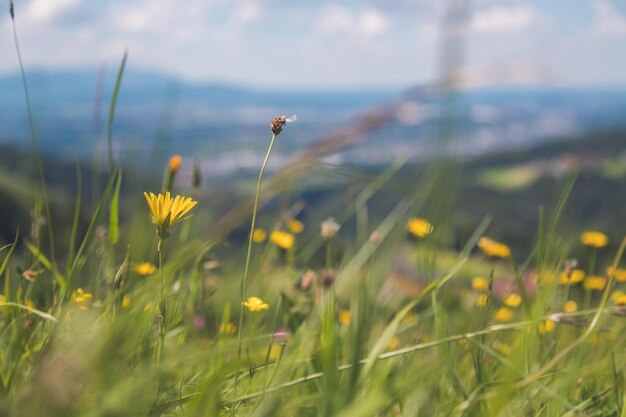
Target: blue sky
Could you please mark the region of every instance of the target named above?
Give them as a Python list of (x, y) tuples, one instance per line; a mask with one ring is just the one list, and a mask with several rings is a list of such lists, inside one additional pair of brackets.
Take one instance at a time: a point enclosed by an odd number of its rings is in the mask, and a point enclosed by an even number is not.
[[(281, 89), (402, 87), (437, 80), (444, 0), (363, 0), (359, 1), (293, 0), (15, 0), (18, 29), (27, 68), (66, 69), (96, 68), (103, 62), (112, 67), (116, 66), (125, 48), (129, 48), (129, 68), (170, 74), (194, 82), (222, 81), (237, 84)], [(626, 5), (620, 0), (546, 0), (542, 1), (474, 0), (467, 21), (467, 47), (461, 77), (467, 85), (485, 85), (497, 83), (569, 85), (626, 85)], [(0, 74), (12, 73), (17, 67), (8, 12), (8, 0), (0, 0)]]

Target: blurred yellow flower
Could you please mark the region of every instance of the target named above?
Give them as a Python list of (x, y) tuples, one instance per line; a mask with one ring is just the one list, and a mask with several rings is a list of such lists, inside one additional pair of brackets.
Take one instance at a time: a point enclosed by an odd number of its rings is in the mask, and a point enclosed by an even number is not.
[(73, 292), (71, 297), (73, 301), (77, 304), (80, 310), (86, 310), (88, 306), (89, 301), (94, 297), (91, 293), (86, 292), (81, 288), (79, 288), (74, 291)]
[(410, 218), (407, 223), (407, 228), (410, 233), (419, 238), (423, 238), (433, 232), (433, 225), (424, 218)]
[(394, 336), (392, 336), (389, 340), (388, 344), (388, 348), (391, 350), (393, 350), (397, 349), (400, 345), (400, 341), (398, 337)]
[(476, 305), (480, 307), (486, 307), (489, 301), (489, 297), (488, 296), (484, 294), (480, 294), (476, 299)]
[(303, 232), (304, 228), (304, 223), (296, 219), (289, 219), (287, 222), (287, 226), (290, 231), (295, 234), (299, 234)]
[(0, 306), (4, 305), (6, 302), (6, 298), (2, 295), (0, 295)]
[(578, 310), (578, 306), (576, 302), (572, 300), (568, 300), (564, 305), (564, 312), (568, 313), (572, 313), (577, 311)]
[(182, 157), (179, 155), (174, 155), (169, 159), (168, 164), (168, 171), (173, 174), (177, 173), (182, 163)]
[(606, 285), (606, 280), (604, 277), (596, 276), (589, 276), (584, 280), (583, 284), (583, 288), (587, 291), (598, 291), (603, 290)]
[(545, 320), (539, 324), (539, 333), (541, 334), (545, 334), (551, 332), (555, 329), (556, 325), (556, 322), (552, 320)]
[(265, 241), (267, 237), (267, 232), (263, 229), (259, 228), (254, 230), (252, 234), (252, 238), (253, 242), (257, 243), (261, 243)]
[(508, 258), (511, 254), (510, 248), (506, 245), (495, 241), (490, 238), (486, 237), (481, 237), (478, 242), (478, 246), (484, 254), (490, 257), (499, 258)]
[(614, 272), (614, 274), (615, 280), (619, 282), (626, 282), (626, 269), (618, 268), (614, 271), (612, 267), (608, 267), (607, 270), (607, 276), (609, 277), (613, 275)]
[(562, 285), (572, 285), (581, 282), (585, 279), (585, 275), (586, 275), (584, 271), (580, 269), (573, 269), (570, 273), (562, 272), (560, 276), (559, 283)]
[(286, 232), (278, 230), (273, 230), (270, 236), (271, 242), (283, 249), (287, 250), (293, 247), (295, 238), (293, 234)]
[(498, 309), (495, 314), (494, 317), (496, 321), (504, 322), (509, 321), (513, 318), (513, 312), (509, 309), (505, 307), (501, 307), (503, 308)]
[(418, 323), (418, 319), (416, 315), (412, 312), (409, 312), (403, 317), (402, 322), (407, 326), (413, 326), (417, 324)]
[(220, 333), (225, 334), (231, 335), (235, 333), (236, 329), (236, 327), (233, 323), (229, 322), (230, 323), (221, 323), (220, 328)]
[(150, 219), (152, 223), (158, 226), (158, 233), (161, 238), (167, 238), (169, 226), (185, 219), (184, 216), (198, 203), (189, 197), (176, 196), (173, 200), (167, 191), (165, 195), (161, 194), (157, 195), (150, 193), (144, 192), (144, 196), (148, 204), (150, 212)]
[(512, 348), (511, 346), (507, 344), (502, 342), (496, 341), (494, 345), (494, 346), (499, 352), (505, 356), (507, 356), (511, 354)]
[(626, 293), (625, 295), (623, 291), (616, 291), (611, 294), (611, 299), (615, 304), (620, 305), (626, 305)]
[(600, 248), (605, 247), (608, 243), (608, 237), (604, 233), (596, 231), (586, 231), (581, 234), (581, 241), (584, 245), (596, 248)]
[(245, 301), (244, 300), (243, 304), (249, 311), (254, 312), (264, 311), (269, 309), (269, 305), (263, 301), (263, 300), (258, 297), (250, 297)]
[(148, 262), (141, 262), (143, 263), (136, 264), (134, 268), (134, 271), (138, 274), (142, 276), (147, 276), (152, 274), (156, 271), (157, 267), (153, 264)]
[(521, 304), (522, 300), (522, 298), (519, 294), (515, 293), (512, 293), (507, 296), (504, 300), (505, 305), (506, 305), (513, 308), (517, 307)]
[(481, 277), (476, 277), (472, 279), (472, 287), (474, 290), (483, 291), (487, 290), (489, 287), (489, 283), (488, 279)]
[(124, 296), (122, 302), (122, 307), (123, 309), (127, 309), (129, 308), (131, 303), (131, 299), (127, 296)]
[(348, 310), (344, 309), (339, 311), (339, 321), (342, 325), (347, 326), (351, 323), (351, 312)]

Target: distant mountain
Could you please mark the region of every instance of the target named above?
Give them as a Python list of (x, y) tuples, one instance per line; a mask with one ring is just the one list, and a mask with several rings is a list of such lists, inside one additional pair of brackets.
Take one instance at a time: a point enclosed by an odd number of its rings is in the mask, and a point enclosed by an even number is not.
[[(114, 125), (115, 153), (123, 153), (129, 160), (140, 162), (146, 154), (161, 161), (172, 153), (193, 156), (216, 173), (228, 174), (238, 170), (256, 167), (267, 141), (269, 120), (275, 116), (297, 114), (299, 121), (289, 128), (289, 139), (282, 141), (273, 160), (276, 166), (298, 150), (350, 123), (364, 113), (380, 110), (392, 115), (389, 124), (383, 129), (365, 134), (353, 147), (333, 156), (332, 163), (383, 164), (401, 155), (423, 160), (442, 150), (469, 156), (492, 152), (498, 149), (522, 148), (555, 139), (626, 126), (626, 89), (569, 89), (537, 86), (531, 87), (493, 87), (463, 91), (444, 98), (430, 85), (419, 86), (402, 91), (272, 91), (217, 83), (195, 84), (153, 73), (128, 72), (124, 74)], [(98, 149), (103, 150), (107, 110), (115, 79), (113, 68), (101, 75), (98, 71), (58, 72), (31, 71), (27, 75), (36, 128), (43, 151), (69, 158), (91, 158)], [(29, 140), (22, 83), (19, 74), (0, 78), (0, 143), (29, 146)], [(442, 149), (441, 136), (449, 139)]]

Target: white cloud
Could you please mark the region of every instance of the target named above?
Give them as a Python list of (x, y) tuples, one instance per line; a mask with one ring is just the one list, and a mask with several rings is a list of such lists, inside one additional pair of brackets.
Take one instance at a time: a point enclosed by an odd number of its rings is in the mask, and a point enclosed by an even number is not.
[(535, 21), (537, 16), (535, 10), (526, 6), (504, 6), (500, 5), (477, 11), (472, 17), (471, 27), (475, 32), (486, 33), (517, 32), (529, 28)]
[(56, 19), (77, 6), (78, 6), (81, 0), (34, 0), (28, 4), (28, 5), (24, 11), (23, 17), (28, 20), (31, 20), (38, 23), (50, 22)]
[(606, 0), (596, 0), (593, 7), (594, 18), (593, 19), (593, 30), (596, 35), (605, 36), (609, 36), (622, 35), (626, 34), (626, 17), (616, 10), (610, 2)]
[(260, 5), (258, 1), (246, 1), (237, 8), (235, 15), (238, 21), (244, 22), (248, 22), (252, 21), (257, 20), (262, 17), (262, 10)]
[(372, 8), (361, 11), (352, 11), (344, 7), (335, 5), (327, 8), (323, 11), (318, 23), (318, 28), (322, 33), (338, 35), (339, 34), (355, 39), (360, 38), (374, 38), (379, 37), (385, 34), (389, 27), (389, 19), (380, 11)]

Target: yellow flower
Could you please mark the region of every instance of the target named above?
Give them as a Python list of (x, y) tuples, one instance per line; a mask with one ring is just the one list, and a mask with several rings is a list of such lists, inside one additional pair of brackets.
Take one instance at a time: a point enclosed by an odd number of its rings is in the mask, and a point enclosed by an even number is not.
[(626, 269), (618, 268), (614, 271), (612, 267), (608, 267), (610, 268), (607, 268), (607, 276), (609, 277), (613, 275), (614, 273), (614, 277), (616, 281), (621, 282), (626, 282)]
[(513, 317), (513, 312), (509, 309), (505, 307), (501, 307), (503, 308), (498, 309), (495, 314), (494, 317), (496, 321), (507, 322), (505, 321), (510, 321)]
[(236, 326), (232, 323), (228, 322), (230, 323), (222, 323), (220, 326), (220, 333), (225, 334), (231, 335), (235, 333), (236, 329)]
[(258, 243), (264, 242), (267, 238), (267, 234), (265, 230), (260, 228), (254, 230), (252, 234), (252, 238), (253, 242)]
[(620, 305), (626, 305), (626, 293), (625, 295), (623, 291), (616, 291), (611, 294), (611, 299), (615, 304)]
[(294, 235), (290, 233), (277, 230), (273, 230), (270, 236), (271, 242), (283, 249), (287, 250), (293, 247), (294, 241)]
[(131, 301), (130, 297), (126, 296), (124, 296), (122, 302), (122, 307), (123, 309), (127, 309), (130, 307)]
[(342, 325), (347, 326), (351, 323), (351, 312), (348, 310), (344, 309), (339, 312), (339, 321)]
[(596, 231), (586, 231), (581, 234), (581, 241), (584, 245), (596, 248), (600, 248), (605, 247), (608, 243), (608, 237), (604, 233)]
[(136, 264), (134, 268), (134, 271), (138, 274), (142, 276), (147, 276), (152, 274), (157, 270), (156, 266), (151, 263), (147, 262), (141, 262), (143, 263)]
[(263, 300), (258, 297), (250, 297), (245, 301), (244, 300), (243, 304), (249, 311), (254, 312), (264, 311), (269, 309), (269, 305), (263, 301)]
[(564, 305), (564, 312), (568, 313), (572, 313), (577, 311), (578, 310), (578, 306), (576, 302), (572, 300), (568, 300)]
[(89, 300), (93, 299), (93, 295), (90, 293), (86, 292), (81, 288), (79, 288), (74, 291), (73, 292), (71, 297), (74, 302), (78, 305), (79, 309), (83, 311), (87, 309)]
[(545, 320), (539, 324), (539, 333), (541, 334), (545, 334), (551, 332), (555, 329), (556, 325), (556, 322), (552, 320)]
[(512, 351), (512, 347), (511, 346), (507, 344), (502, 342), (496, 341), (494, 345), (494, 346), (499, 352), (505, 356), (506, 356), (510, 355)]
[(495, 241), (487, 237), (481, 237), (478, 242), (478, 246), (482, 251), (486, 255), (490, 257), (499, 258), (506, 258), (511, 255), (510, 248), (506, 245)]
[(169, 159), (168, 164), (168, 171), (173, 174), (177, 173), (182, 163), (182, 157), (179, 155), (174, 155)]
[(304, 224), (300, 221), (296, 219), (289, 219), (287, 223), (287, 226), (290, 231), (295, 234), (299, 234), (303, 232), (304, 228)]
[(422, 238), (432, 233), (433, 229), (433, 225), (424, 218), (410, 218), (407, 223), (407, 228), (410, 233), (419, 238)]
[(512, 307), (513, 308), (517, 307), (521, 304), (522, 300), (521, 296), (519, 294), (513, 293), (512, 293), (505, 298), (504, 302), (508, 307)]
[(581, 282), (585, 279), (585, 272), (579, 269), (575, 269), (569, 273), (569, 275), (565, 272), (561, 273), (559, 281), (561, 285), (572, 285)]
[(606, 285), (606, 280), (604, 277), (596, 276), (591, 276), (587, 278), (583, 281), (583, 286), (586, 291), (592, 291), (596, 290), (598, 291), (603, 290)]
[(176, 196), (173, 200), (169, 193), (156, 195), (152, 193), (143, 192), (149, 207), (151, 216), (151, 222), (158, 226), (158, 233), (161, 238), (166, 238), (169, 234), (168, 232), (169, 226), (185, 219), (184, 216), (198, 203), (189, 197)]
[(6, 302), (6, 300), (4, 296), (0, 295), (0, 306), (4, 305)]
[(480, 307), (486, 307), (489, 301), (489, 297), (488, 296), (484, 294), (480, 294), (476, 299), (476, 305)]
[(489, 286), (489, 282), (488, 279), (481, 277), (476, 277), (472, 279), (472, 287), (474, 290), (483, 291), (487, 290)]
[(398, 348), (400, 345), (400, 341), (398, 337), (394, 336), (390, 338), (388, 343), (388, 347), (390, 350), (394, 350)]
[(412, 312), (409, 312), (403, 317), (402, 322), (407, 326), (413, 326), (417, 324), (418, 323), (418, 319), (416, 315)]

